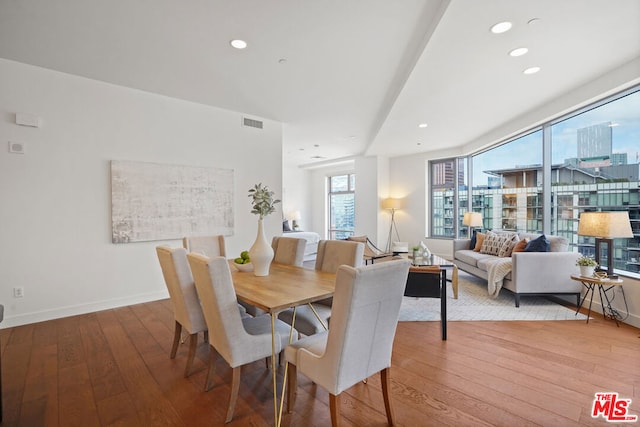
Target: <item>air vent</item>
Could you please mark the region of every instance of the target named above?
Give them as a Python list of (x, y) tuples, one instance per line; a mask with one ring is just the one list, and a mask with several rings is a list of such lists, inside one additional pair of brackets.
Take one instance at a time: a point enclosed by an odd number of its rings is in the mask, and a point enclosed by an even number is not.
[(246, 117), (243, 117), (243, 126), (256, 128), (258, 129), (262, 129), (263, 127), (263, 122), (258, 120), (251, 119)]

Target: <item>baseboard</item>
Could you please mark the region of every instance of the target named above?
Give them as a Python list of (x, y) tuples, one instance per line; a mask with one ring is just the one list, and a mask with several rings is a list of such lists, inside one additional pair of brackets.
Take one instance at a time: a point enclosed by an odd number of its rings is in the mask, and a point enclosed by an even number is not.
[[(633, 313), (629, 313), (629, 317), (620, 322), (628, 324), (637, 328), (640, 328), (640, 316)], [(591, 310), (592, 313), (596, 313), (602, 315), (602, 307), (598, 299), (593, 299)], [(582, 308), (588, 307), (589, 302), (587, 299), (583, 304)], [(625, 311), (618, 307), (614, 307), (615, 309), (621, 311)], [(626, 314), (625, 312), (621, 314)]]
[(0, 325), (0, 329), (24, 325), (66, 317), (83, 314), (136, 304), (164, 299), (169, 297), (167, 290), (114, 299), (58, 308), (54, 309), (28, 313), (12, 316), (7, 316), (6, 309), (6, 305), (4, 319)]

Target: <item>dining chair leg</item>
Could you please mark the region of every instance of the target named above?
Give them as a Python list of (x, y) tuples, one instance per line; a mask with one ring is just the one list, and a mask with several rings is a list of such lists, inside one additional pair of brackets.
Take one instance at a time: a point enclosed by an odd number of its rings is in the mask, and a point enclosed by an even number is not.
[(297, 395), (297, 370), (296, 366), (289, 362), (288, 367), (288, 374), (287, 388), (288, 386), (287, 395), (287, 412), (292, 413), (295, 402)]
[(207, 374), (205, 382), (205, 391), (209, 391), (213, 385), (213, 378), (215, 371), (215, 366), (216, 352), (212, 345), (210, 345), (209, 352), (209, 361), (207, 370)]
[(182, 325), (177, 321), (175, 321), (174, 330), (174, 338), (172, 347), (170, 355), (170, 358), (173, 359), (175, 358), (180, 340), (182, 329)]
[(232, 420), (237, 399), (239, 391), (240, 382), (241, 366), (239, 366), (232, 369), (232, 374), (231, 393), (229, 398), (228, 411), (227, 410), (226, 424)]
[(339, 425), (339, 420), (340, 416), (338, 396), (330, 393), (329, 395), (330, 405), (331, 423), (332, 427), (338, 427)]
[(188, 377), (192, 367), (196, 352), (198, 338), (196, 333), (190, 335), (189, 346), (189, 350), (187, 359), (187, 363), (185, 368), (184, 377)]
[(385, 408), (388, 424), (390, 426), (394, 426), (393, 417), (394, 419), (390, 396), (390, 368), (385, 368), (380, 372), (382, 389)]

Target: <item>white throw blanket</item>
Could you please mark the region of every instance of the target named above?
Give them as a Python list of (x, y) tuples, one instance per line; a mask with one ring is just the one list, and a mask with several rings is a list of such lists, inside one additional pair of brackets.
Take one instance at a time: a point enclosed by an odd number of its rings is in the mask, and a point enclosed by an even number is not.
[(512, 261), (510, 257), (505, 257), (499, 258), (487, 262), (488, 282), (488, 292), (491, 297), (496, 298), (498, 295), (503, 284), (503, 278), (511, 272), (512, 266)]

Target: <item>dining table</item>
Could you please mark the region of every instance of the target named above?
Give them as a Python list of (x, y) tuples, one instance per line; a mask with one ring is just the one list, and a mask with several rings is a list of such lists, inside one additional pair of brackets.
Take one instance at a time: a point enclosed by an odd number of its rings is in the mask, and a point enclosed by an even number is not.
[[(269, 274), (265, 276), (257, 276), (251, 271), (240, 271), (234, 267), (233, 260), (229, 260), (234, 287), (237, 299), (266, 311), (271, 317), (272, 351), (271, 363), (274, 403), (274, 415), (275, 425), (279, 426), (281, 422), (287, 371), (285, 367), (280, 408), (278, 408), (276, 361), (276, 349), (275, 320), (281, 311), (303, 305), (308, 305), (315, 312), (312, 303), (333, 296), (335, 288), (336, 273), (327, 272), (284, 264), (272, 263), (269, 270)], [(291, 326), (290, 343), (294, 329), (295, 315)]]

